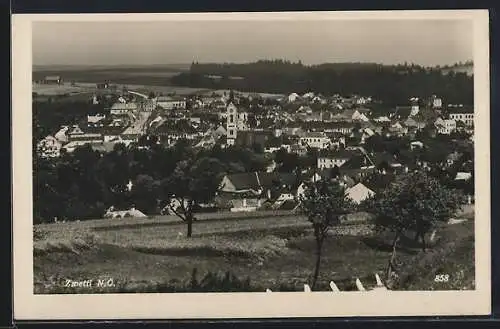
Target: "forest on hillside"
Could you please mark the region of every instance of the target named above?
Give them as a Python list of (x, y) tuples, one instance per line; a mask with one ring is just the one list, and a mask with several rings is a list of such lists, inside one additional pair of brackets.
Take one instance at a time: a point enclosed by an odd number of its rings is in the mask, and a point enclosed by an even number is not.
[(445, 75), (439, 67), (433, 68), (425, 67), (413, 64), (387, 65), (372, 63), (331, 63), (309, 66), (303, 65), (300, 61), (295, 63), (284, 60), (263, 60), (252, 63), (240, 64), (224, 63), (220, 64), (212, 63), (192, 63), (189, 72), (183, 72), (171, 78), (171, 82), (175, 85), (200, 88), (234, 89), (250, 92), (262, 92), (287, 94), (293, 92), (301, 94), (310, 91), (327, 95), (340, 94), (344, 96), (355, 94), (371, 96), (389, 104), (404, 104), (412, 97), (425, 98), (435, 94), (444, 99), (448, 103), (465, 104), (469, 105), (473, 104), (473, 78), (464, 73), (450, 71)]

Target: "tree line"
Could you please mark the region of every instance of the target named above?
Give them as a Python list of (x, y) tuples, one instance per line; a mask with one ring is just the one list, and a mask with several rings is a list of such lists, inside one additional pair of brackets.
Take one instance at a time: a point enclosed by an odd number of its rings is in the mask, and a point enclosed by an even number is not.
[[(262, 154), (256, 154), (249, 150), (235, 147), (223, 149), (217, 146), (210, 150), (194, 151), (186, 141), (180, 141), (173, 147), (166, 147), (160, 144), (150, 143), (149, 148), (128, 148), (123, 144), (117, 144), (111, 152), (102, 154), (92, 149), (90, 145), (80, 147), (71, 153), (63, 153), (60, 158), (50, 159), (41, 158), (34, 154), (34, 215), (35, 223), (52, 222), (56, 219), (70, 221), (102, 218), (107, 208), (113, 206), (117, 209), (128, 209), (133, 206), (147, 214), (157, 214), (174, 198), (184, 200), (179, 217), (190, 220), (198, 204), (211, 200), (214, 196), (221, 179), (225, 174), (259, 171), (265, 170), (270, 161)], [(146, 136), (139, 142), (144, 145), (153, 139)]]
[[(427, 98), (434, 94), (441, 96), (447, 103), (466, 104), (473, 104), (473, 78), (464, 73), (450, 72), (444, 75), (440, 68), (430, 68), (412, 64), (392, 65), (386, 65), (371, 63), (348, 63), (324, 64), (311, 66), (280, 60), (271, 60), (242, 64), (214, 64), (192, 63), (189, 72), (183, 72), (171, 78), (173, 85), (201, 88), (234, 89), (249, 92), (263, 92), (287, 94), (295, 91), (300, 94), (311, 91), (325, 95), (340, 94), (344, 96), (355, 94), (370, 96), (389, 104), (406, 104), (411, 97)], [(231, 77), (240, 77), (237, 80)]]
[[(398, 175), (388, 188), (364, 201), (361, 207), (375, 216), (372, 223), (378, 233), (388, 232), (391, 240), (388, 245), (391, 251), (386, 270), (385, 280), (390, 289), (397, 281), (398, 274), (397, 253), (403, 238), (413, 234), (415, 243), (419, 243), (424, 253), (429, 246), (428, 236), (430, 232), (437, 229), (448, 221), (463, 204), (465, 200), (462, 191), (444, 186), (435, 178), (423, 171)], [(336, 238), (329, 233), (331, 228), (342, 224), (343, 215), (352, 212), (355, 206), (345, 193), (345, 188), (337, 181), (323, 181), (316, 182), (307, 182), (305, 192), (301, 197), (301, 209), (311, 224), (316, 245), (315, 263), (311, 281), (311, 288), (315, 288), (319, 275), (324, 241), (328, 238)]]
[[(101, 218), (107, 208), (111, 206), (127, 209), (134, 205), (140, 210), (148, 214), (158, 214), (171, 196), (188, 199), (195, 195), (192, 206), (193, 210), (198, 203), (209, 201), (214, 195), (218, 184), (224, 174), (264, 171), (271, 162), (271, 156), (257, 152), (252, 148), (231, 147), (224, 149), (217, 145), (209, 150), (193, 150), (187, 141), (179, 141), (173, 148), (156, 143), (156, 137), (147, 135), (140, 138), (138, 145), (146, 148), (128, 147), (118, 143), (110, 153), (100, 153), (88, 145), (80, 147), (71, 153), (63, 152), (61, 158), (51, 159), (39, 158), (34, 149), (34, 184), (35, 216), (36, 222), (52, 222), (56, 217), (61, 220), (80, 220)], [(428, 146), (424, 150), (411, 152), (412, 155), (429, 162), (433, 171), (429, 173), (448, 187), (459, 187), (469, 194), (473, 194), (473, 181), (459, 186), (453, 181), (464, 162), (473, 161), (473, 150), (466, 147), (449, 147), (448, 141), (440, 141), (423, 140)], [(272, 158), (276, 163), (276, 172), (295, 172), (299, 181), (302, 169), (315, 168), (318, 154), (311, 148), (304, 158), (280, 149)], [(380, 137), (376, 135), (367, 140), (366, 147), (368, 152), (385, 152), (398, 155), (407, 147), (407, 141)], [(446, 157), (454, 150), (463, 153), (462, 158), (449, 168), (442, 168), (440, 164), (446, 161)], [(181, 191), (180, 187), (190, 187), (191, 189)], [(132, 190), (128, 190), (127, 185), (132, 182)], [(207, 191), (203, 186), (210, 186)]]

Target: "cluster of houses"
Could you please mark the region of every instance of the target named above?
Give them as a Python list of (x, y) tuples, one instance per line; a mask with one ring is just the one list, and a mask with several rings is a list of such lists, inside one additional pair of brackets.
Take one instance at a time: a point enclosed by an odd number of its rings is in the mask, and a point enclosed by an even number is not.
[[(126, 91), (117, 97), (116, 102), (109, 108), (105, 109), (100, 113), (89, 114), (86, 118), (75, 124), (63, 125), (55, 134), (47, 136), (37, 144), (37, 149), (40, 156), (47, 158), (59, 157), (62, 150), (72, 152), (79, 146), (90, 144), (93, 149), (104, 152), (109, 152), (113, 150), (115, 144), (122, 143), (128, 146), (138, 141), (140, 137), (146, 133), (151, 120), (151, 114), (157, 109), (171, 110), (178, 108), (186, 109), (186, 100), (178, 97), (162, 96), (151, 99), (147, 96), (136, 92)], [(94, 105), (100, 104), (98, 98), (95, 94), (91, 99)], [(162, 118), (158, 117), (153, 124), (158, 122)]]
[(38, 151), (41, 157), (59, 157), (64, 149), (65, 152), (73, 152), (77, 147), (89, 144), (93, 149), (111, 151), (116, 143), (121, 143), (128, 145), (136, 140), (140, 134), (127, 134), (127, 130), (132, 124), (136, 120), (136, 116), (132, 110), (125, 112), (120, 112), (121, 106), (113, 106), (112, 112), (107, 114), (99, 113), (88, 115), (84, 122), (71, 125), (63, 125), (54, 135), (50, 135), (46, 137), (38, 143)]
[[(232, 211), (251, 211), (265, 207), (280, 209), (284, 207), (297, 207), (297, 201), (302, 193), (305, 180), (332, 179), (340, 179), (349, 197), (356, 205), (387, 187), (397, 173), (423, 169), (431, 170), (429, 163), (418, 156), (418, 152), (427, 146), (415, 138), (418, 132), (425, 130), (430, 136), (447, 135), (459, 131), (468, 132), (471, 137), (467, 144), (473, 140), (474, 112), (472, 108), (461, 105), (450, 105), (444, 110), (441, 98), (434, 96), (422, 107), (419, 98), (411, 98), (409, 106), (400, 106), (383, 116), (373, 117), (370, 109), (366, 108), (366, 104), (372, 101), (370, 97), (354, 99), (354, 106), (337, 106), (334, 110), (322, 108), (317, 120), (303, 120), (303, 113), (312, 115), (314, 111), (301, 104), (293, 114), (278, 124), (274, 122), (266, 129), (251, 127), (247, 124), (248, 111), (242, 111), (231, 101), (227, 107), (226, 120), (226, 139), (222, 139), (224, 127), (219, 127), (219, 140), (223, 140), (228, 145), (251, 146), (260, 143), (264, 152), (273, 153), (281, 149), (303, 156), (311, 149), (316, 149), (318, 153), (316, 167), (303, 170), (300, 180), (293, 174), (276, 173), (273, 166), (266, 172), (245, 173), (229, 175), (223, 179), (218, 196), (220, 207), (226, 206)], [(411, 141), (406, 150), (401, 150), (398, 155), (381, 152), (366, 152), (364, 145), (366, 140), (376, 134), (383, 136), (409, 137)], [(465, 181), (471, 178), (473, 169), (469, 159), (457, 174), (455, 179)], [(451, 151), (447, 158), (440, 166), (443, 170), (461, 160), (461, 155)], [(313, 102), (321, 102), (322, 99), (310, 93), (301, 97), (296, 94), (289, 95), (286, 102), (294, 102), (308, 98)], [(276, 184), (282, 184), (279, 195), (271, 196), (271, 192), (276, 188)], [(218, 138), (211, 138), (213, 144)]]
[[(227, 175), (222, 179), (220, 187), (216, 197), (216, 203), (218, 208), (225, 209), (235, 212), (243, 212), (254, 211), (263, 209), (270, 210), (293, 210), (299, 205), (298, 201), (305, 192), (305, 185), (309, 180), (310, 182), (333, 178), (325, 172), (320, 173), (316, 172), (304, 176), (301, 180), (294, 173), (263, 172), (253, 172), (251, 173), (244, 173)], [(346, 189), (346, 194), (354, 203), (359, 204), (367, 198), (375, 194), (373, 190), (366, 186), (360, 181), (357, 182), (345, 175), (340, 177), (340, 182)]]
[[(353, 102), (350, 98), (347, 105), (344, 98), (333, 106), (321, 106), (315, 111), (308, 104), (298, 106), (295, 111), (282, 112), (287, 113), (280, 118), (268, 116), (270, 111), (255, 116), (253, 126), (249, 124), (249, 114), (247, 109), (240, 109), (232, 101), (226, 106), (226, 115), (222, 116), (225, 120), (226, 137), (225, 141), (227, 145), (251, 146), (253, 144), (259, 144), (268, 152), (273, 152), (282, 147), (290, 152), (303, 154), (306, 148), (325, 149), (363, 145), (366, 139), (376, 134), (387, 136), (414, 136), (420, 131), (425, 130), (430, 134), (434, 136), (438, 134), (447, 135), (460, 131), (467, 132), (472, 140), (474, 124), (474, 112), (472, 108), (461, 105), (449, 105), (444, 112), (442, 108), (442, 100), (434, 96), (430, 106), (421, 107), (417, 102), (419, 98), (412, 98), (410, 106), (399, 106), (385, 115), (374, 117), (371, 110), (364, 105), (360, 106), (356, 105), (347, 107)], [(367, 104), (372, 98), (359, 98), (355, 103)], [(311, 102), (318, 97), (308, 92)], [(297, 98), (288, 96), (288, 100)]]
[[(239, 173), (224, 177), (216, 199), (220, 208), (227, 208), (233, 211), (251, 211), (264, 208), (281, 209), (296, 206), (306, 180), (329, 179), (340, 179), (350, 197), (355, 203), (359, 203), (387, 186), (395, 174), (428, 167), (427, 163), (414, 155), (426, 146), (415, 137), (424, 130), (429, 136), (448, 135), (458, 132), (467, 132), (473, 139), (474, 125), (474, 109), (468, 106), (448, 104), (446, 107), (437, 95), (425, 100), (414, 97), (410, 99), (406, 105), (387, 110), (381, 115), (375, 115), (371, 105), (376, 102), (372, 97), (353, 96), (349, 97), (334, 96), (326, 97), (311, 92), (301, 95), (294, 93), (287, 96), (274, 95), (265, 101), (257, 95), (236, 95), (230, 92), (195, 95), (190, 97), (170, 96), (148, 97), (134, 91), (120, 96), (107, 113), (88, 115), (87, 120), (78, 125), (65, 126), (52, 136), (48, 136), (38, 144), (41, 157), (59, 157), (62, 149), (71, 152), (78, 146), (90, 144), (92, 148), (101, 152), (110, 152), (117, 143), (136, 145), (141, 135), (156, 135), (159, 143), (173, 145), (181, 139), (189, 141), (195, 148), (229, 147), (236, 146), (251, 148), (257, 147), (272, 158), (274, 153), (281, 150), (305, 157), (312, 149), (317, 151), (316, 165), (301, 172), (300, 176), (275, 172), (276, 165), (270, 166), (266, 172)], [(367, 140), (374, 135), (390, 137), (405, 137), (411, 140), (407, 150), (402, 150), (397, 156), (393, 154), (367, 152), (365, 146)], [(457, 174), (457, 179), (464, 180), (470, 179), (472, 170), (464, 170)], [(444, 167), (461, 160), (458, 154), (450, 154)]]
[[(235, 212), (254, 211), (263, 209), (290, 210), (297, 208), (301, 197), (305, 192), (305, 186), (306, 182), (329, 181), (338, 181), (345, 189), (346, 196), (356, 205), (360, 205), (364, 201), (387, 188), (399, 173), (431, 168), (425, 162), (411, 161), (409, 157), (395, 158), (387, 153), (369, 154), (364, 153), (362, 149), (354, 149), (349, 151), (345, 150), (318, 156), (318, 167), (304, 170), (299, 173), (286, 173), (274, 171), (271, 165), (269, 171), (232, 174), (226, 176), (222, 179), (215, 202), (218, 208)], [(457, 172), (455, 180), (465, 182), (471, 179), (473, 170), (473, 164), (469, 162), (463, 162), (462, 171)], [(455, 163), (461, 161), (461, 155), (456, 153), (450, 153), (442, 167), (449, 167)], [(473, 202), (473, 195), (468, 195), (468, 203)]]

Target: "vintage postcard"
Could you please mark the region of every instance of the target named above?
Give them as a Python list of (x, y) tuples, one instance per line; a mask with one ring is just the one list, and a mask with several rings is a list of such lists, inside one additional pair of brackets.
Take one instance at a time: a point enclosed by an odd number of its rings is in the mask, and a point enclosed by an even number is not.
[(17, 320), (117, 319), (174, 319), (460, 315), (488, 315), (490, 311), (490, 222), (489, 23), (487, 10), (245, 13), (13, 15), (12, 72), (14, 279), (14, 315)]

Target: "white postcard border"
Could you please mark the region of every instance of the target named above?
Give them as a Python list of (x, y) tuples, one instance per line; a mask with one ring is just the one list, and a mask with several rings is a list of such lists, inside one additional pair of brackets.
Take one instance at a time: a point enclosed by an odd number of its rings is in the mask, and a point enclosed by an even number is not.
[[(372, 316), (471, 315), (487, 315), (491, 312), (490, 246), (490, 181), (489, 58), (489, 26), (488, 11), (484, 10), (442, 11), (313, 12), (305, 13), (220, 13), (176, 14), (130, 14), (12, 15), (12, 85), (13, 183), (14, 316), (18, 320), (122, 319), (243, 318)], [(476, 264), (476, 291), (460, 291), (408, 292), (396, 291), (384, 294), (356, 292), (270, 293), (210, 293), (70, 295), (33, 295), (32, 179), (31, 68), (31, 21), (88, 21), (215, 20), (224, 20), (337, 19), (464, 19), (473, 21), (474, 27), (475, 148), (476, 172), (480, 174), (476, 178), (475, 250)]]

